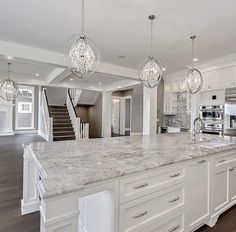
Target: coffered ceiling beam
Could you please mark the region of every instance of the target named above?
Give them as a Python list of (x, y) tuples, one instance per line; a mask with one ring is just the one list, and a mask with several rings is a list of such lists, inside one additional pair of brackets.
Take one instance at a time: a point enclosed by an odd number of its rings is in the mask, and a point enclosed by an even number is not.
[[(44, 63), (57, 67), (66, 69), (66, 62), (65, 55), (62, 53), (55, 52), (43, 49), (28, 46), (10, 42), (0, 40), (0, 55), (7, 56), (12, 56), (17, 58)], [(103, 73), (101, 74), (120, 76), (124, 78), (126, 78), (136, 80), (138, 79), (137, 72), (135, 69), (133, 69), (121, 66), (111, 64), (103, 62), (100, 62), (97, 69), (97, 73)]]

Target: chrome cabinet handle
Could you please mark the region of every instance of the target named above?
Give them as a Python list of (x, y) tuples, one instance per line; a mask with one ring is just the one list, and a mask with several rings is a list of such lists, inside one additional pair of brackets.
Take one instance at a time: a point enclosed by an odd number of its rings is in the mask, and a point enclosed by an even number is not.
[(145, 183), (137, 186), (133, 186), (134, 189), (138, 189), (143, 188), (148, 186), (148, 183)]
[(234, 168), (230, 168), (229, 171), (234, 171)]
[(176, 173), (178, 174), (170, 175), (169, 178), (174, 178), (180, 176), (180, 173)]
[(168, 232), (173, 232), (180, 228), (180, 226), (178, 225), (173, 228), (168, 230)]
[(181, 199), (179, 198), (181, 197), (178, 197), (172, 200), (169, 200), (169, 203), (173, 203)]
[(207, 161), (205, 160), (202, 160), (198, 161), (198, 163), (203, 163)]
[(227, 160), (220, 160), (219, 163), (222, 163), (226, 161)]
[(142, 217), (148, 213), (149, 212), (145, 210), (145, 211), (137, 215), (133, 216), (134, 219), (138, 219), (138, 218)]

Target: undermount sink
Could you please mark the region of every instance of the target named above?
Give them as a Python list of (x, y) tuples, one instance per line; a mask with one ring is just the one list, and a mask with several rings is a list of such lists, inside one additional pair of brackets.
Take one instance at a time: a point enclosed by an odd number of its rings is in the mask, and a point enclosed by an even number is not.
[(234, 143), (220, 142), (216, 141), (214, 142), (210, 141), (208, 142), (204, 142), (197, 145), (202, 148), (211, 149), (218, 148), (226, 146), (233, 144)]

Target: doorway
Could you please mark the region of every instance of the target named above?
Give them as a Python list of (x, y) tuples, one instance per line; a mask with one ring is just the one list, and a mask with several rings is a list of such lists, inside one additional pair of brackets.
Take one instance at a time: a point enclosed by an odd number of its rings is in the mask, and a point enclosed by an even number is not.
[(112, 118), (111, 133), (113, 137), (120, 136), (126, 136), (130, 135), (131, 127), (131, 96), (121, 97), (120, 97), (114, 96), (116, 97), (112, 97)]

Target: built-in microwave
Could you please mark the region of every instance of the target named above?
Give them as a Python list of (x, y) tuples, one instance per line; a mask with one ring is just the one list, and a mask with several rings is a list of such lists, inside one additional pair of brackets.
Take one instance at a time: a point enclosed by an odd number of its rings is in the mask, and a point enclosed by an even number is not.
[(224, 116), (224, 106), (222, 105), (216, 105), (212, 106), (200, 106), (200, 117), (204, 120), (223, 120)]

